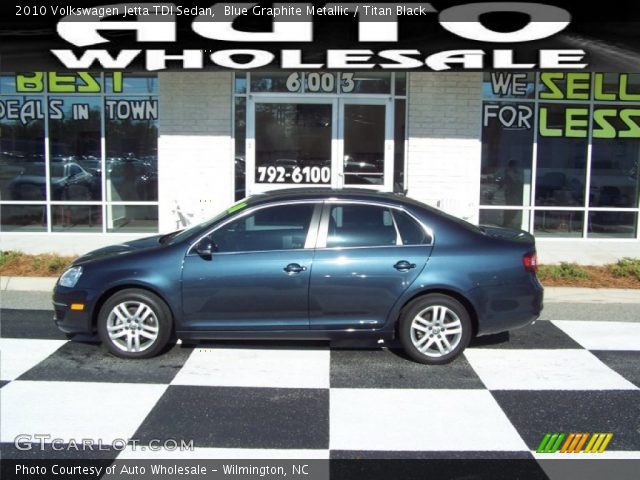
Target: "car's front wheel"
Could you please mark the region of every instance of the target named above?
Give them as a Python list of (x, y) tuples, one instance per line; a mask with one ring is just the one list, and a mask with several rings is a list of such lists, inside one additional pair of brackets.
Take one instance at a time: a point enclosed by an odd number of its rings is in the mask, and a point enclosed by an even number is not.
[(445, 364), (458, 357), (468, 345), (472, 335), (472, 323), (467, 309), (457, 300), (449, 296), (441, 294), (429, 294), (414, 300), (405, 307), (401, 315), (399, 327), (399, 336), (406, 353), (413, 359), (421, 363), (435, 365)]
[(172, 316), (170, 310), (164, 301), (156, 295), (145, 290), (137, 289), (126, 289), (116, 293), (103, 304), (98, 317), (98, 332), (103, 343), (112, 354), (124, 358), (148, 358), (157, 355), (167, 344), (170, 338), (172, 330)]

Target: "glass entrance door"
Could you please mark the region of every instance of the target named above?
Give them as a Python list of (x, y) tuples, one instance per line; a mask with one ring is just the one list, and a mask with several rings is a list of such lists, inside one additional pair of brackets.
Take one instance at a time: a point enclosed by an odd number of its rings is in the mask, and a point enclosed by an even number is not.
[(247, 195), (280, 188), (288, 188), (297, 186), (342, 188), (351, 186), (387, 190), (392, 188), (393, 147), (392, 128), (393, 123), (391, 103), (385, 99), (346, 99), (321, 97), (293, 99), (289, 97), (256, 97), (248, 99), (246, 157)]
[(340, 187), (348, 187), (371, 188), (382, 190), (392, 190), (393, 148), (392, 129), (391, 108), (386, 100), (381, 100), (374, 103), (371, 99), (354, 100), (350, 99), (339, 101), (340, 115), (340, 137), (338, 154), (341, 161), (341, 169), (339, 173)]

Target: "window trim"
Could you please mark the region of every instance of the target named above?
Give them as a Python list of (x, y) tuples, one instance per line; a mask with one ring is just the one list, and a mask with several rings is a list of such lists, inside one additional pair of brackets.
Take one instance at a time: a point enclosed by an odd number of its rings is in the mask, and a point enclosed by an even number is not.
[[(325, 200), (322, 210), (322, 217), (320, 221), (319, 230), (315, 250), (341, 250), (381, 248), (396, 248), (419, 247), (432, 247), (435, 243), (435, 237), (431, 228), (426, 225), (413, 214), (402, 206), (379, 201), (367, 201), (336, 198)], [(331, 211), (331, 207), (337, 204), (352, 204), (372, 206), (387, 208), (392, 210), (392, 218), (396, 231), (399, 236), (399, 231), (393, 214), (393, 210), (404, 212), (422, 228), (427, 236), (431, 239), (430, 243), (403, 245), (405, 244), (369, 246), (355, 246), (351, 247), (347, 246), (331, 247), (326, 247), (328, 235), (329, 219)]]
[(266, 204), (262, 204), (251, 207), (241, 211), (236, 215), (232, 215), (221, 223), (210, 229), (205, 233), (198, 236), (196, 240), (190, 243), (185, 256), (199, 256), (194, 249), (201, 240), (232, 222), (252, 214), (260, 210), (272, 207), (296, 205), (301, 204), (313, 204), (314, 207), (310, 221), (304, 248), (294, 249), (270, 250), (251, 250), (235, 252), (214, 252), (214, 255), (233, 255), (251, 253), (280, 252), (299, 251), (310, 251), (315, 248), (320, 220), (320, 212), (322, 208), (322, 201), (316, 200), (299, 200), (295, 201), (280, 201)]

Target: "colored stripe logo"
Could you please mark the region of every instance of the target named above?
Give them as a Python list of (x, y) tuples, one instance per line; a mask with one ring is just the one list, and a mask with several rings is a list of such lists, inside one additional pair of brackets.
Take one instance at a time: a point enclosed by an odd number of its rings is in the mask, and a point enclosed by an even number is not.
[(592, 433), (576, 432), (567, 434), (556, 432), (551, 432), (545, 434), (536, 451), (538, 453), (603, 453), (613, 437), (613, 433)]

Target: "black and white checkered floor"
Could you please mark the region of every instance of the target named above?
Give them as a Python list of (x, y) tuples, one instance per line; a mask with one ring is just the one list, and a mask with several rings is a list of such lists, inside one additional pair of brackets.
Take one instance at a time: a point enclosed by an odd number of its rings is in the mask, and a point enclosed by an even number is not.
[(320, 344), (222, 343), (188, 347), (177, 345), (163, 356), (143, 361), (127, 361), (114, 358), (97, 345), (66, 341), (51, 325), (51, 311), (2, 310), (0, 347), (1, 397), (0, 437), (4, 458), (35, 454), (16, 451), (12, 444), (17, 435), (47, 434), (64, 442), (89, 438), (109, 444), (116, 439), (135, 439), (142, 446), (153, 440), (193, 440), (196, 449), (187, 452), (124, 448), (83, 454), (90, 457), (147, 458), (411, 458), (449, 457), (530, 458), (545, 432), (613, 432), (613, 438), (604, 456), (608, 458), (640, 458), (640, 323), (577, 321), (540, 321), (527, 328), (475, 342), (458, 361), (442, 367), (428, 367), (411, 362), (393, 349), (339, 350)]

